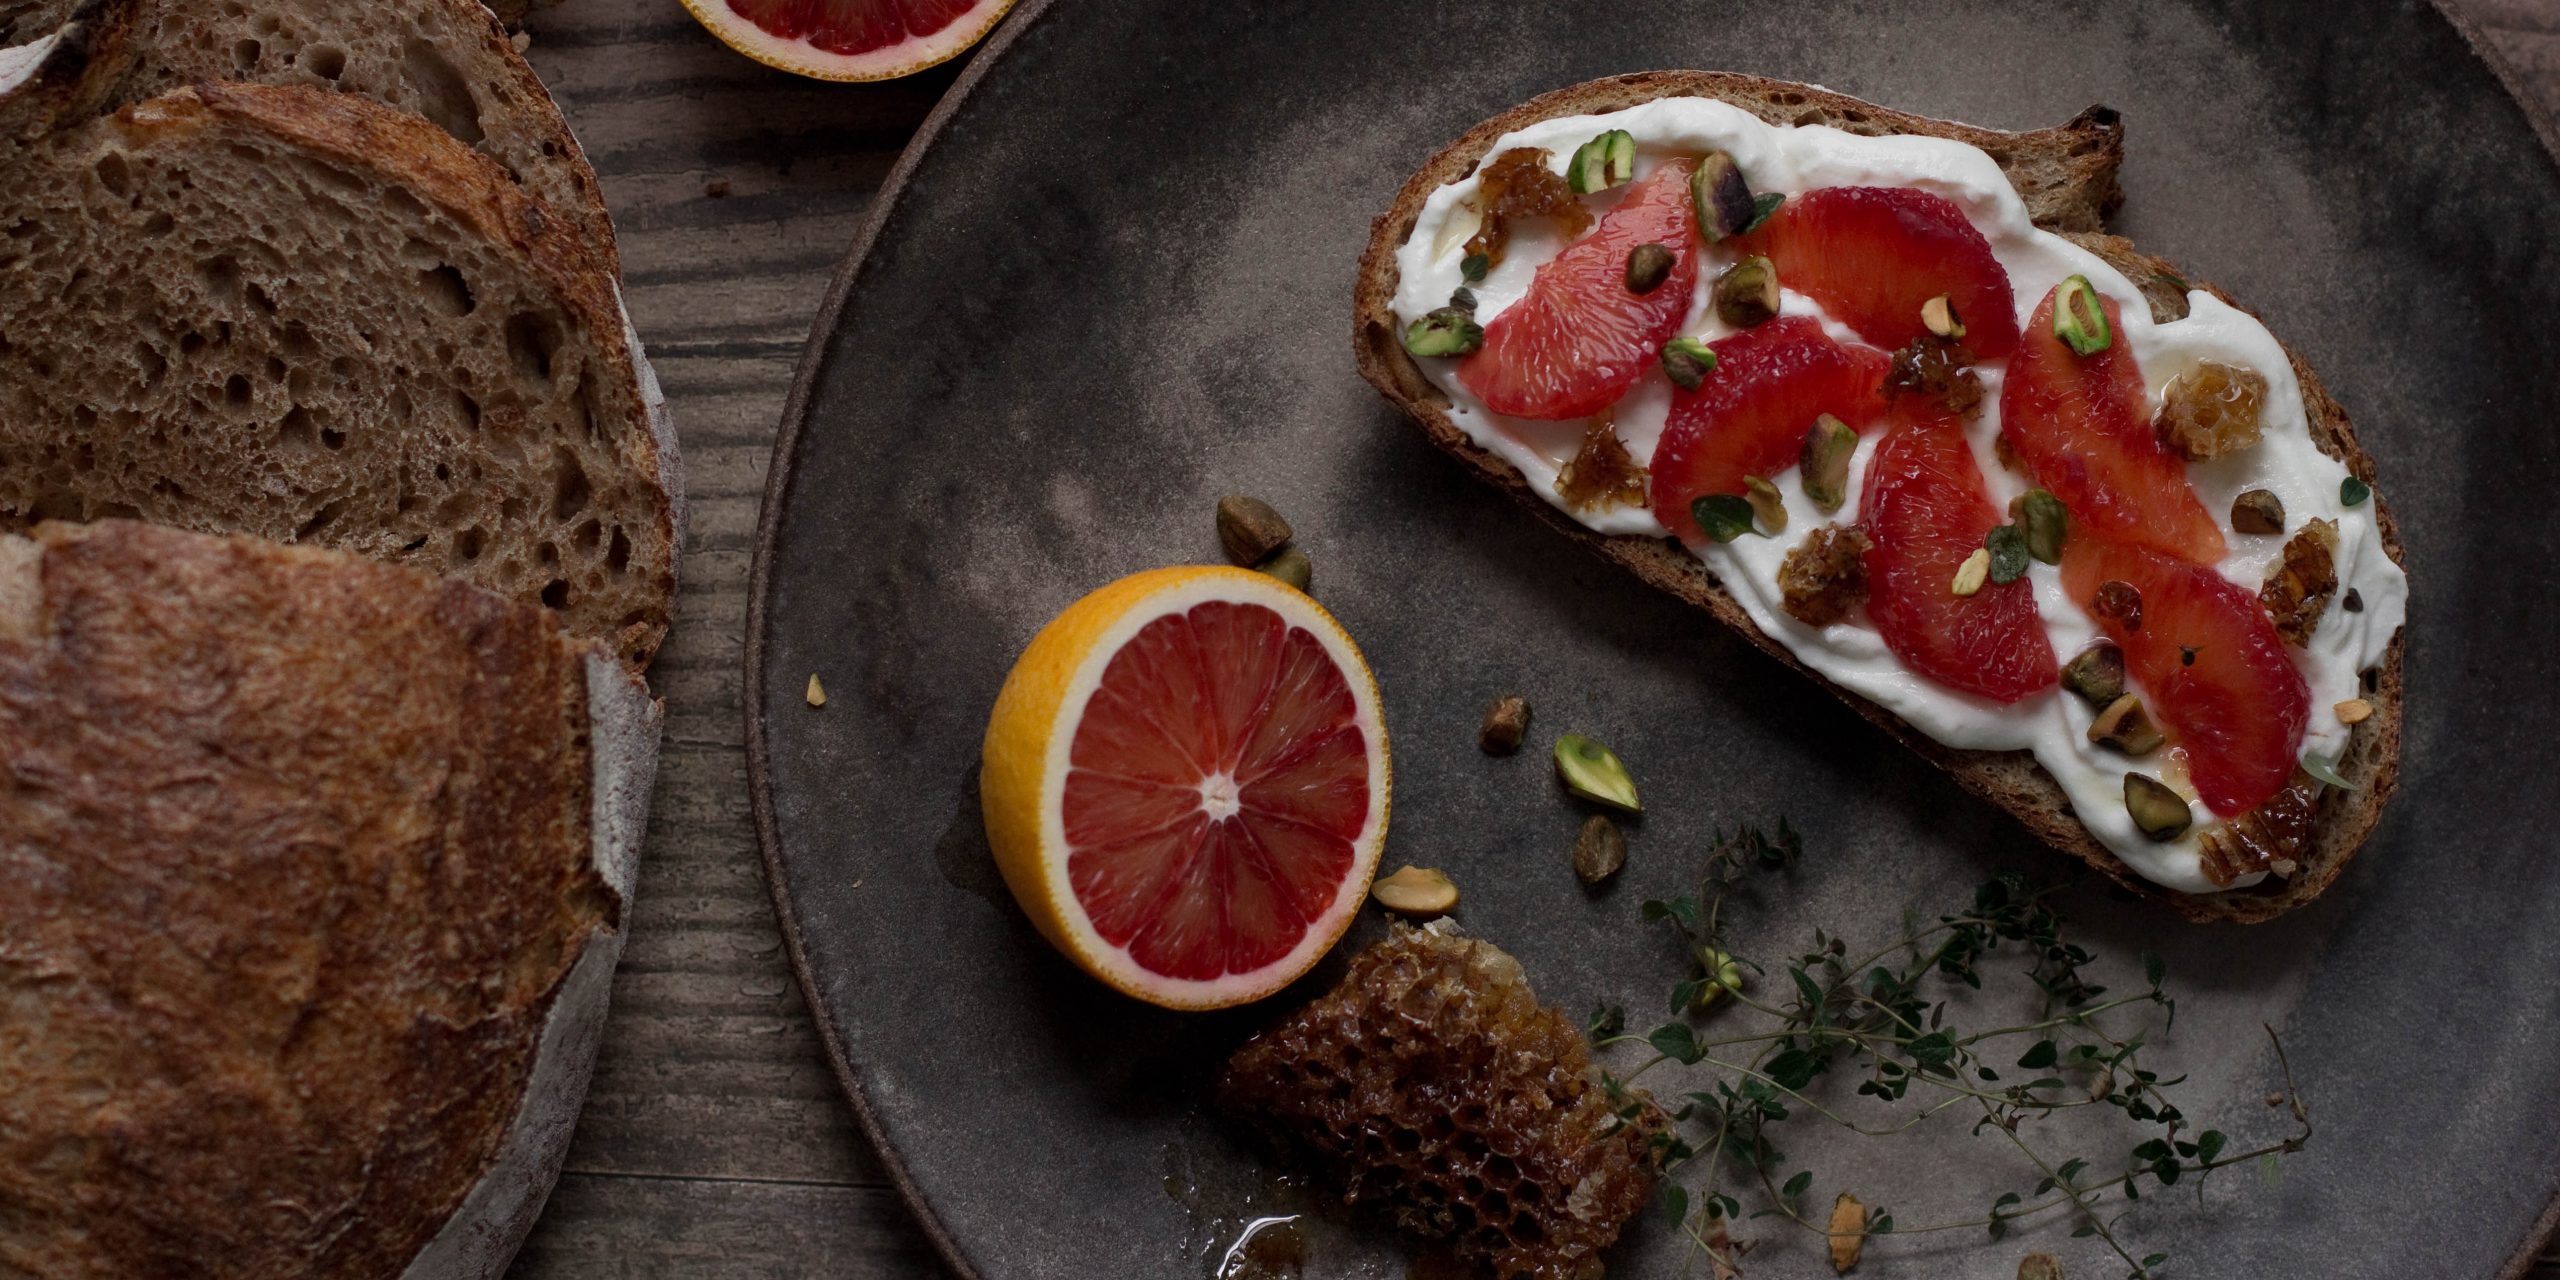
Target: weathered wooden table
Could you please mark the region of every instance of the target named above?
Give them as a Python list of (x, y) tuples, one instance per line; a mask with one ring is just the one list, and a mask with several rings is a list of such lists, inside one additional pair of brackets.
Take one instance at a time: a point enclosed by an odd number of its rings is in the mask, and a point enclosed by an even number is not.
[[(763, 878), (748, 807), (739, 700), (747, 573), (770, 445), (809, 325), (833, 272), (897, 155), (957, 72), (952, 66), (882, 86), (824, 86), (765, 69), (715, 44), (673, 0), (569, 0), (532, 16), (530, 58), (560, 98), (601, 175), (621, 236), (629, 304), (679, 418), (692, 506), (679, 622), (653, 674), (668, 709), (665, 749), (638, 905), (591, 1096), (562, 1180), (514, 1272), (523, 1278), (923, 1277), (941, 1272), (839, 1094), (788, 967)], [(2466, 0), (2465, 6), (2540, 99), (2560, 111), (2560, 0)], [(2560, 1280), (2560, 1255), (2536, 1276)]]

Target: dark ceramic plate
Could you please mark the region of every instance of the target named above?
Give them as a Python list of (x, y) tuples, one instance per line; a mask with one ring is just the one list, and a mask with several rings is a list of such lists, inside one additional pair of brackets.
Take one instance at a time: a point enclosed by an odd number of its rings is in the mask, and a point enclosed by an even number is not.
[[(2553, 832), (2560, 476), (2560, 178), (2536, 125), (2457, 23), (2416, 2), (1716, 3), (1029, 4), (980, 57), (909, 151), (818, 323), (771, 472), (747, 648), (752, 779), (776, 901), (811, 1003), (862, 1119), (956, 1271), (995, 1279), (1206, 1275), (1239, 1218), (1293, 1208), (1200, 1105), (1214, 1063), (1268, 1011), (1184, 1018), (1109, 996), (1036, 938), (991, 871), (974, 783), (982, 720), (1010, 661), (1042, 622), (1087, 589), (1137, 568), (1214, 558), (1214, 496), (1249, 489), (1289, 512), (1317, 566), (1317, 592), (1362, 642), (1385, 692), (1399, 781), (1388, 861), (1442, 866), (1468, 889), (1464, 925), (1520, 955), (1547, 998), (1577, 1012), (1614, 998), (1649, 1010), (1679, 973), (1636, 905), (1681, 887), (1717, 825), (1793, 816), (1814, 852), (1741, 925), (1760, 951), (1794, 949), (1815, 924), (1873, 937), (1906, 909), (1952, 907), (1995, 868), (2059, 877), (2067, 866), (1809, 684), (1579, 551), (1460, 473), (1354, 375), (1349, 284), (1372, 219), (1415, 165), (1473, 123), (1533, 94), (1603, 73), (1712, 66), (1815, 82), (1924, 114), (2024, 129), (2107, 102), (2129, 122), (2123, 232), (2257, 307), (2351, 409), (2405, 530), (2414, 587), (2402, 793), (2369, 848), (2325, 900), (2262, 928), (2199, 928), (2087, 887), (2069, 905), (2119, 975), (2141, 947), (2164, 952), (2183, 1000), (2163, 1060), (2189, 1072), (2189, 1114), (2253, 1143), (2284, 1127), (2260, 1099), (2277, 1077), (2262, 1022), (2282, 1033), (2319, 1130), (2274, 1189), (2250, 1171), (2138, 1206), (2123, 1230), (2188, 1276), (2473, 1277), (2516, 1271), (2546, 1229), (2560, 1169), (2560, 842)], [(1543, 729), (1597, 732), (1633, 763), (1653, 802), (1613, 891), (1583, 893), (1563, 856), (1577, 822), (1536, 751), (1489, 761), (1472, 744), (1482, 706), (1520, 691)], [(1972, 1215), (2035, 1173), (1960, 1127), (1896, 1145), (1804, 1135), (1790, 1154), (1906, 1222)], [(2025, 1245), (1964, 1232), (1880, 1242), (1871, 1255), (1903, 1274), (2006, 1274)], [(1398, 1246), (1374, 1232), (1318, 1233), (1309, 1274), (1402, 1274)], [(1677, 1241), (1647, 1216), (1612, 1274), (1679, 1275)], [(2120, 1274), (2063, 1223), (2026, 1234), (2084, 1274)], [(1754, 1275), (1828, 1274), (1800, 1242), (1754, 1255)], [(832, 693), (822, 712), (801, 697), (812, 671)]]

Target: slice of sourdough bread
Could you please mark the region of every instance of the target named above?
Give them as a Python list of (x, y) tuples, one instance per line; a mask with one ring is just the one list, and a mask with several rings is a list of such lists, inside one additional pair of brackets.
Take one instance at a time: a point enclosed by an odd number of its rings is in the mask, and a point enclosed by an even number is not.
[(79, 27), (47, 56), (59, 64), (47, 73), (72, 86), (54, 97), (44, 125), (55, 129), (199, 82), (239, 82), (302, 86), (360, 94), (419, 115), (495, 162), (526, 190), (573, 224), (593, 255), (618, 277), (618, 251), (596, 176), (551, 97), (489, 11), (475, 0), (276, 0), (252, 5), (235, 0), (53, 0), (25, 12), (12, 24), (17, 43)]
[(0, 537), (0, 1081), (0, 1275), (82, 1280), (135, 1277), (499, 1276), (555, 1177), (600, 1032), (654, 765), (658, 709), (613, 656), (564, 636), (554, 616), (466, 585), (333, 552), (112, 521)]
[(202, 84), (49, 134), (7, 156), (0, 221), (0, 405), (0, 530), (51, 518), (136, 517), (179, 527), (323, 544), (463, 577), (508, 597), (557, 609), (575, 634), (607, 644), (637, 669), (655, 652), (672, 615), (677, 520), (674, 439), (619, 308), (612, 279), (577, 234), (493, 165), (423, 119), (357, 96), (305, 88)]
[[(2122, 126), (2115, 112), (2095, 107), (2060, 127), (2015, 134), (1920, 117), (1805, 85), (1731, 73), (1672, 71), (1612, 77), (1548, 93), (1482, 123), (1425, 163), (1374, 225), (1355, 289), (1354, 347), (1362, 376), (1421, 425), (1434, 443), (1484, 480), (1510, 493), (1568, 536), (1659, 589), (1703, 609), (1781, 662), (1824, 685), (1874, 723), (1950, 774), (1965, 789), (2006, 810), (2046, 842), (2193, 920), (2262, 921), (2309, 901), (2327, 888), (2370, 833), (2398, 779), (2403, 640), (2396, 640), (2373, 682), (2376, 714), (2359, 727), (2339, 771), (2352, 787), (2323, 792), (2313, 842), (2294, 875), (2223, 893), (2191, 895), (2163, 889), (2130, 869), (2074, 818), (2066, 795), (2026, 751), (1992, 752), (1950, 748), (1799, 664), (1780, 643), (1760, 633), (1744, 610), (1697, 558), (1673, 540), (1596, 534), (1543, 500), (1513, 466), (1469, 440), (1447, 415), (1448, 402), (1404, 350), (1392, 305), (1399, 278), (1395, 258), (1431, 192), (1468, 174), (1500, 137), (1539, 119), (1619, 110), (1668, 95), (1716, 98), (1778, 124), (1824, 125), (1863, 135), (1913, 134), (1959, 140), (1985, 151), (2005, 172), (2039, 227), (2070, 237), (2141, 285), (2156, 319), (2183, 317), (2186, 286), (2221, 291), (2181, 279), (2169, 265), (2100, 230), (2122, 197), (2115, 177), (2122, 157)], [(2293, 357), (2318, 447), (2370, 482), (2374, 472), (2342, 410), (2298, 357)], [(2376, 512), (2385, 547), (2396, 561), (2404, 558), (2395, 523), (2377, 497)]]

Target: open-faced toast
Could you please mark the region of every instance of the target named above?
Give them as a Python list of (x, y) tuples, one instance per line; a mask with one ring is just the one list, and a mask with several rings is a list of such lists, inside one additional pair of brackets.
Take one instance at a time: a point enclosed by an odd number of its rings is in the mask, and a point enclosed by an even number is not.
[[(1708, 612), (1780, 661), (1821, 680), (1802, 660), (1759, 628), (1730, 590), (1677, 540), (1593, 531), (1558, 508), (1512, 464), (1453, 422), (1451, 397), (1409, 353), (1396, 307), (1400, 254), (1435, 191), (1470, 175), (1504, 136), (1550, 118), (1597, 115), (1673, 97), (1713, 98), (1775, 125), (1825, 126), (1855, 135), (1948, 138), (1978, 148), (1996, 162), (2039, 229), (2059, 235), (2099, 258), (2139, 288), (2155, 319), (2166, 323), (2186, 315), (2190, 287), (2229, 300), (2101, 229), (2121, 197), (2115, 176), (2122, 153), (2122, 126), (2114, 113), (2098, 107), (2057, 128), (2013, 134), (1919, 117), (1808, 86), (1723, 72), (1657, 72), (1594, 81), (1546, 94), (1477, 126), (1421, 166), (1379, 219), (1361, 264), (1355, 299), (1355, 346), (1362, 375), (1422, 426), (1433, 442), (1484, 480), (1512, 494), (1567, 535), (1647, 582)], [(2320, 790), (2314, 826), (2288, 871), (2221, 893), (2167, 891), (2138, 873), (2076, 818), (2069, 797), (2029, 752), (1968, 750), (1943, 744), (1872, 701), (1830, 684), (1845, 701), (1973, 792), (2008, 811), (2047, 842), (2193, 919), (2261, 921), (2308, 901), (2326, 888), (2370, 833), (2397, 780), (2402, 640), (2394, 637), (2383, 660), (2363, 677), (2373, 709), (2334, 768), (2346, 784)], [(2288, 354), (2316, 448), (2368, 483), (2373, 471), (2344, 414), (2300, 360)], [(2396, 528), (2376, 498), (2373, 517), (2391, 560), (2402, 558)]]

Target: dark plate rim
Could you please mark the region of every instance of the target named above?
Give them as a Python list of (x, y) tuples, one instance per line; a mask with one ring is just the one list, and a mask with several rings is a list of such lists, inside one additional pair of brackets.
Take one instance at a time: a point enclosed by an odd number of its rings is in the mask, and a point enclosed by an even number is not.
[[(901, 1199), (944, 1263), (960, 1280), (984, 1279), (912, 1175), (904, 1156), (885, 1131), (839, 1034), (809, 963), (787, 878), (770, 785), (770, 758), (761, 711), (767, 690), (764, 660), (771, 568), (778, 543), (783, 495), (792, 477), (815, 389), (857, 281), (902, 201), (908, 182), (975, 91), (1025, 33), (1056, 10), (1055, 0), (1022, 0), (981, 47), (919, 128), (873, 198), (873, 204), (842, 261), (813, 320), (780, 420), (760, 507), (749, 580), (741, 695), (750, 800), (765, 876), (790, 963), (836, 1079)], [(2560, 175), (2560, 125), (2522, 85), (2514, 69), (2452, 0), (2426, 0), (2429, 9), (2450, 26), (2524, 116), (2555, 170)], [(2518, 1280), (2560, 1237), (2560, 1198), (2555, 1198), (2520, 1242), (2496, 1280)]]

